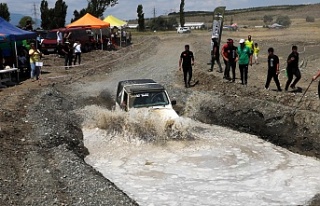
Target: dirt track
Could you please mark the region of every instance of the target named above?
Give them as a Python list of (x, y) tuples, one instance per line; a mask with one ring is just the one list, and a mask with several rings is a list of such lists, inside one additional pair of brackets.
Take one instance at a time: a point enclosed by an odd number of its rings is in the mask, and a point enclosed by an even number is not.
[[(264, 83), (266, 76), (266, 51), (269, 46), (273, 46), (280, 59), (282, 68), (293, 43), (304, 49), (300, 57), (309, 63), (302, 70), (302, 78), (298, 85), (304, 93), (315, 71), (320, 58), (312, 54), (319, 48), (319, 44), (298, 42), (288, 39), (284, 33), (276, 40), (267, 38), (262, 41), (254, 30), (233, 33), (224, 33), (223, 41), (230, 36), (237, 41), (250, 33), (259, 44), (261, 49), (260, 64), (249, 69), (249, 81), (247, 87), (236, 83), (224, 82), (221, 74), (216, 72), (208, 73), (209, 48), (210, 34), (206, 32), (194, 32), (190, 35), (164, 34), (135, 38), (132, 45), (114, 52), (102, 51), (96, 51), (85, 54), (83, 59), (84, 65), (76, 67), (66, 71), (61, 67), (63, 60), (51, 56), (44, 59), (45, 64), (41, 82), (23, 81), (20, 85), (3, 89), (0, 93), (1, 104), (0, 115), (0, 133), (1, 149), (0, 180), (1, 188), (0, 205), (135, 205), (136, 203), (114, 185), (84, 163), (83, 158), (87, 153), (82, 141), (82, 134), (80, 129), (81, 121), (72, 111), (85, 105), (93, 103), (112, 107), (112, 102), (109, 97), (101, 95), (94, 98), (80, 97), (72, 94), (69, 89), (75, 83), (84, 85), (88, 82), (104, 81), (105, 75), (125, 68), (132, 64), (137, 64), (140, 58), (149, 58), (157, 54), (157, 47), (167, 46), (168, 56), (177, 42), (181, 42), (181, 52), (185, 43), (189, 43), (196, 57), (196, 63), (194, 75), (195, 79), (200, 80), (200, 84), (190, 89), (184, 89), (182, 82), (182, 74), (178, 72), (172, 74), (172, 82), (167, 82), (166, 86), (172, 95), (180, 98), (176, 108), (180, 115), (188, 116), (207, 123), (217, 124), (256, 134), (276, 144), (301, 154), (319, 157), (320, 143), (318, 139), (320, 132), (319, 100), (316, 93), (316, 83), (313, 83), (305, 97), (300, 101), (302, 92), (275, 92), (275, 84), (271, 81), (271, 90), (264, 90)], [(197, 99), (201, 95), (211, 96), (205, 100), (198, 103), (195, 99), (193, 105), (186, 105), (185, 100), (191, 98)], [(155, 68), (164, 66), (160, 56), (158, 61), (153, 62)], [(283, 71), (280, 80), (284, 86), (285, 78)], [(291, 112), (297, 107), (296, 113)], [(311, 38), (308, 42), (314, 42)]]

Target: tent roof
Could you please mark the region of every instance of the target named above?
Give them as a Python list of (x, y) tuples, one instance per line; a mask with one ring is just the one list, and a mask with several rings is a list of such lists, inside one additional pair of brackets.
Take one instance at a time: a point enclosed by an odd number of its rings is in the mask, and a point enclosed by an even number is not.
[(102, 20), (95, 17), (88, 13), (76, 21), (66, 26), (67, 28), (76, 27), (85, 27), (98, 28), (102, 28), (109, 27), (110, 25), (109, 23), (102, 21)]
[(34, 32), (26, 31), (19, 28), (11, 24), (2, 18), (0, 16), (0, 42), (4, 42), (22, 40), (27, 39), (36, 38), (37, 34)]
[(108, 16), (102, 21), (110, 23), (111, 28), (112, 27), (117, 26), (115, 27), (120, 27), (125, 25), (128, 23), (115, 17), (111, 15)]

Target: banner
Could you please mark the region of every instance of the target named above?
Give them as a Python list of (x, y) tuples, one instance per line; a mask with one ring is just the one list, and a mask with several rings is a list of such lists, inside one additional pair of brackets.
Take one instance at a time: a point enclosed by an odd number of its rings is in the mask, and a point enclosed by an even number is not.
[[(216, 7), (213, 13), (213, 21), (212, 32), (211, 39), (216, 37), (218, 45), (220, 45), (222, 32), (224, 16), (226, 7), (224, 7), (226, 6)], [(213, 42), (211, 41), (211, 51), (213, 44)]]

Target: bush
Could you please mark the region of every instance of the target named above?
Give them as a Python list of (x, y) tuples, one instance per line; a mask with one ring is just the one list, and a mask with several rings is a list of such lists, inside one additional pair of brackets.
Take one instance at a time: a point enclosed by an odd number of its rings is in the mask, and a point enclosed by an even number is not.
[(291, 21), (289, 17), (287, 16), (283, 16), (281, 15), (277, 17), (276, 23), (277, 23), (284, 26), (290, 26), (291, 25)]
[(306, 18), (306, 22), (315, 22), (315, 18), (310, 16), (307, 16)]
[(270, 24), (273, 20), (273, 17), (270, 15), (265, 15), (263, 18), (263, 22), (266, 24)]

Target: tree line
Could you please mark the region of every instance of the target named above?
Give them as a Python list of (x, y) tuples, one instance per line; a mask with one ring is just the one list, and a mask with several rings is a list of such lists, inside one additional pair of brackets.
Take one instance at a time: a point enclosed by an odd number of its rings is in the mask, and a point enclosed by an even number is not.
[[(48, 1), (46, 0), (42, 0), (40, 5), (41, 21), (41, 28), (48, 30), (56, 28), (64, 27), (66, 23), (66, 19), (67, 11), (68, 6), (64, 0), (56, 0), (54, 8), (49, 8)], [(73, 17), (70, 22), (76, 21), (87, 13), (89, 13), (94, 16), (98, 18), (102, 18), (105, 10), (109, 7), (115, 6), (118, 2), (118, 0), (87, 0), (87, 7), (80, 10), (81, 11), (75, 10), (73, 12)], [(0, 3), (0, 16), (6, 20), (6, 21), (10, 21), (10, 14), (8, 6), (6, 3)], [(24, 27), (27, 21), (33, 18), (26, 16), (21, 19), (18, 26)]]
[[(41, 23), (41, 29), (48, 30), (64, 27), (66, 23), (66, 19), (68, 4), (63, 0), (57, 0), (53, 8), (49, 8), (48, 1), (46, 0), (42, 0), (40, 5)], [(80, 11), (76, 10), (73, 11), (73, 17), (70, 22), (73, 22), (79, 19), (88, 13), (98, 18), (102, 18), (105, 11), (107, 7), (111, 7), (117, 5), (119, 0), (87, 0), (88, 3), (86, 8), (81, 9)], [(174, 17), (165, 18), (161, 17), (157, 17), (152, 20), (149, 24), (150, 29), (155, 30), (167, 30), (173, 29), (177, 22)], [(143, 9), (143, 7), (140, 3), (137, 8), (138, 26), (138, 31), (144, 31), (146, 27)], [(9, 9), (6, 3), (0, 3), (0, 16), (6, 20), (10, 22), (10, 14)], [(184, 0), (181, 0), (180, 9), (180, 22), (183, 27), (184, 24)], [(24, 28), (28, 21), (32, 21), (33, 22), (31, 16), (25, 16), (19, 21), (19, 26)]]

